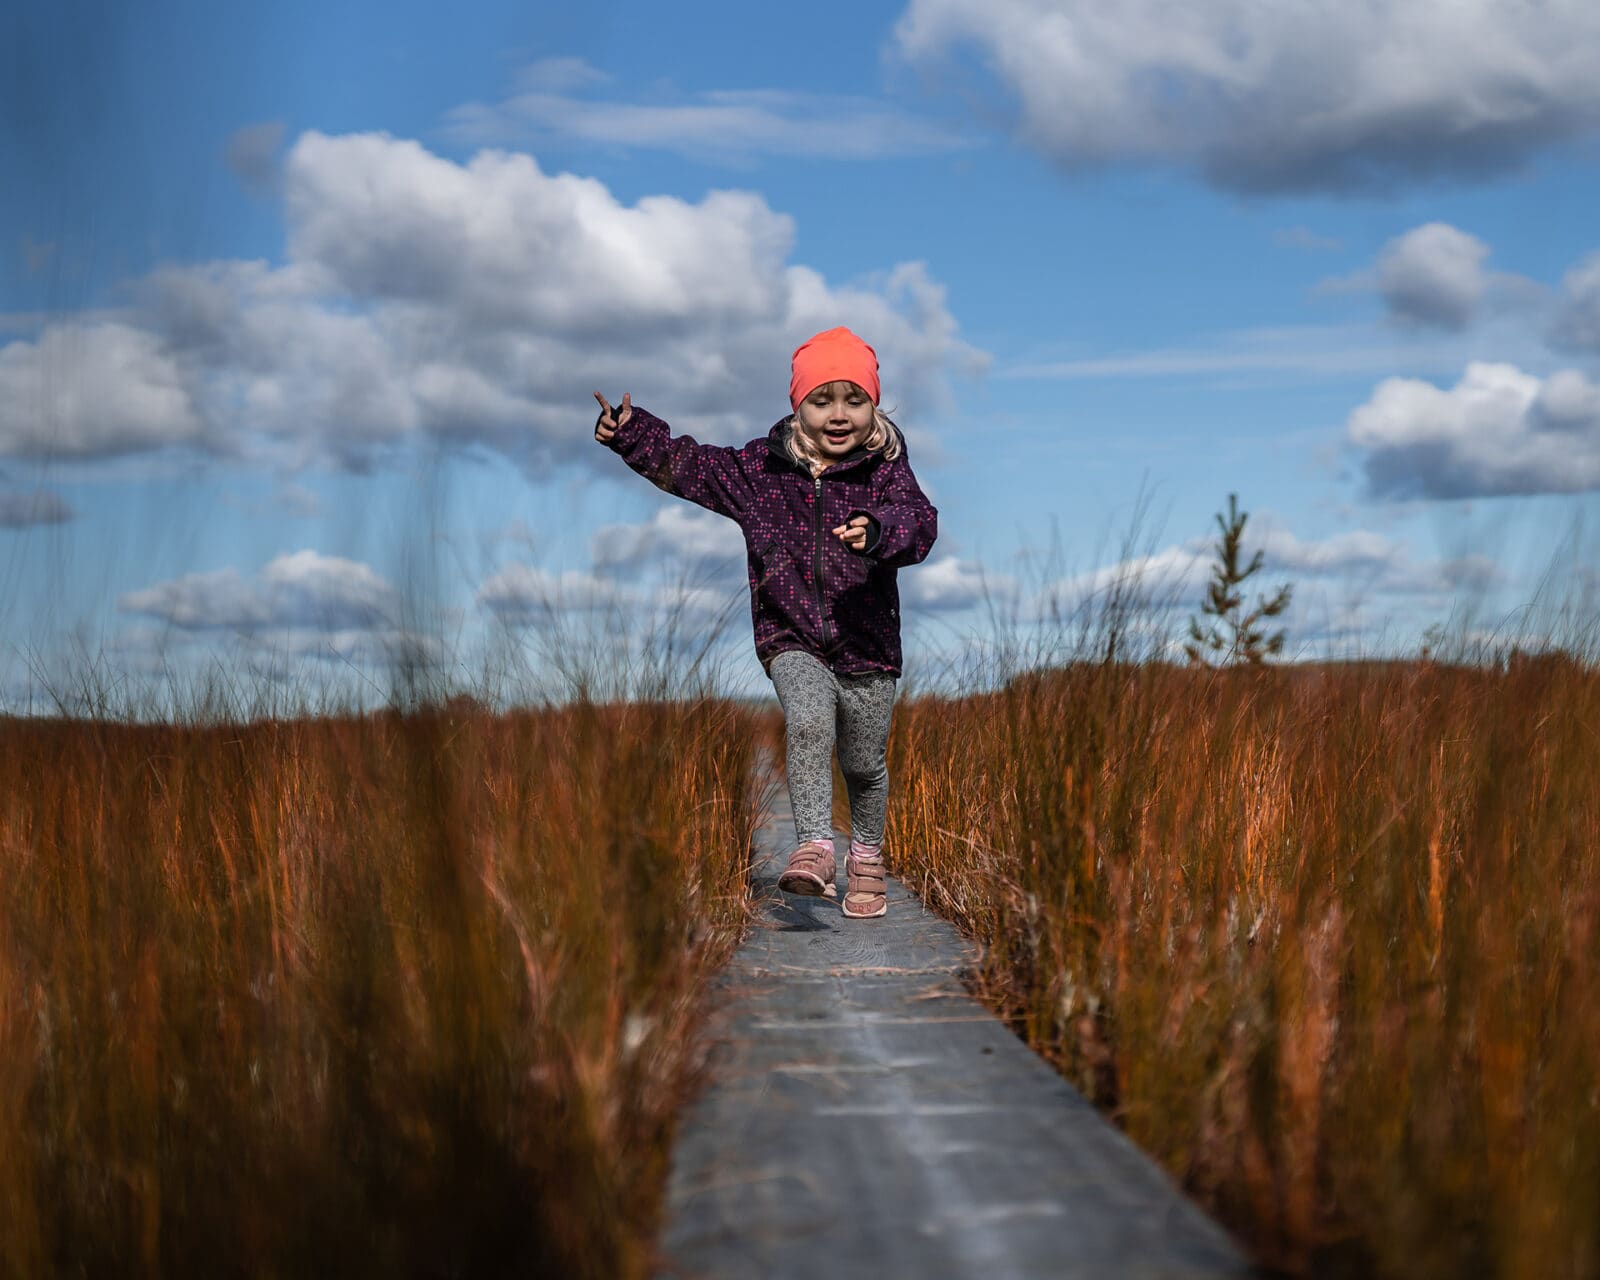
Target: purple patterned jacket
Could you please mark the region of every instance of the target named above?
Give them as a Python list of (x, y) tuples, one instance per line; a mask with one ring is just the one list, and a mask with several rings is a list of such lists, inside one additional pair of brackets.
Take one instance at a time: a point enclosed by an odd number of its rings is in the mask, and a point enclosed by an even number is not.
[[(618, 427), (609, 445), (630, 467), (663, 489), (737, 521), (746, 541), (756, 652), (765, 668), (779, 652), (801, 648), (844, 676), (881, 671), (902, 674), (897, 568), (923, 561), (937, 537), (937, 513), (917, 484), (903, 447), (899, 457), (888, 462), (878, 453), (859, 448), (814, 478), (791, 459), (785, 446), (789, 417), (741, 448), (700, 444), (688, 435), (673, 437), (666, 423), (633, 404), (630, 420)], [(867, 547), (852, 552), (831, 530), (859, 513), (869, 517)]]

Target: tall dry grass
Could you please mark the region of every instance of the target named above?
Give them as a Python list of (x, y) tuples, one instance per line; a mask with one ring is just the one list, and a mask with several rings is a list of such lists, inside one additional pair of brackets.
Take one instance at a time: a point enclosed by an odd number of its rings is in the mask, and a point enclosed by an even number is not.
[(472, 703), (371, 715), (186, 726), (26, 720), (0, 721), (0, 1270), (7, 1274), (642, 1276), (649, 1268), (674, 1112), (696, 1075), (693, 1027), (704, 984), (739, 935), (754, 801), (747, 791), (754, 739), (748, 714), (725, 701), (571, 706), (497, 716)]
[(1595, 1277), (1600, 1268), (1600, 671), (1567, 657), (1546, 656), (1492, 668), (1417, 662), (1209, 672), (1149, 663), (1089, 662), (1019, 677), (995, 693), (910, 701), (899, 708), (891, 745), (890, 844), (899, 874), (986, 944), (981, 976), (985, 997), (1274, 1268), (1317, 1275)]

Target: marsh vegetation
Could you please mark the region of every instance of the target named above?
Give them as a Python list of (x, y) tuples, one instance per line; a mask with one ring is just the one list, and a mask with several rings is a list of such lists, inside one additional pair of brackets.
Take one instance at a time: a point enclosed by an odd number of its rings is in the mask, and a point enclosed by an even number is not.
[(15, 1275), (564, 1275), (614, 1278), (647, 1274), (674, 1115), (699, 1067), (693, 1035), (704, 987), (740, 934), (751, 817), (752, 716), (717, 699), (572, 705), (506, 714), (460, 698), (446, 705), (350, 715), (176, 724), (50, 719), (0, 720), (0, 1274)]

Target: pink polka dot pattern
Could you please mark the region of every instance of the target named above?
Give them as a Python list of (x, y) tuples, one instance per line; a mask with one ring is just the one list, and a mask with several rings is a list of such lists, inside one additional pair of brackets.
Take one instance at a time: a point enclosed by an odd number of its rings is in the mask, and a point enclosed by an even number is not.
[[(863, 449), (839, 460), (815, 479), (792, 461), (783, 445), (790, 419), (780, 419), (766, 435), (739, 448), (700, 444), (688, 435), (673, 436), (666, 423), (634, 404), (631, 418), (613, 436), (609, 445), (633, 469), (662, 489), (737, 521), (745, 536), (756, 652), (764, 666), (785, 649), (804, 649), (844, 676), (880, 671), (902, 673), (897, 568), (923, 561), (937, 537), (937, 512), (918, 486), (904, 450), (893, 461)], [(872, 519), (866, 550), (855, 553), (830, 531), (859, 513)]]

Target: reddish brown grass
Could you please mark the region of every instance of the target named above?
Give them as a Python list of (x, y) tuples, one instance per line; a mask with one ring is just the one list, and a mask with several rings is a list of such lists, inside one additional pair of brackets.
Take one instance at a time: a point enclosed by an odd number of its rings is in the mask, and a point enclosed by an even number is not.
[(187, 727), (0, 721), (0, 1266), (8, 1274), (535, 1274), (638, 1277), (649, 1269), (673, 1115), (699, 1068), (693, 1035), (704, 984), (738, 937), (754, 803), (747, 791), (753, 740), (748, 714), (722, 702), (592, 706), (497, 716), (470, 705), (410, 714)]
[(1546, 656), (1503, 671), (1420, 663), (1208, 673), (1159, 665), (1086, 664), (1020, 678), (994, 695), (913, 700), (899, 708), (891, 748), (891, 847), (899, 874), (986, 945), (980, 985), (993, 1005), (1275, 1268), (1322, 1275), (1592, 1277), (1600, 1272), (1600, 672), (1569, 659)]

